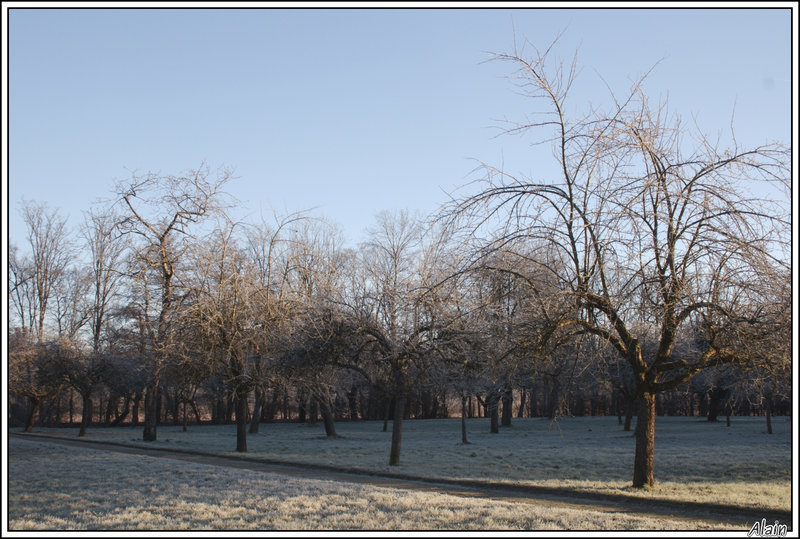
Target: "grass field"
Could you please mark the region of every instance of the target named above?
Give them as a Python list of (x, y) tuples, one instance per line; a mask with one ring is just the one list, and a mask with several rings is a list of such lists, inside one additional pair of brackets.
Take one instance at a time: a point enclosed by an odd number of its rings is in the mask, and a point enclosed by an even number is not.
[[(587, 511), (542, 510), (534, 506), (473, 500), (358, 485), (301, 479), (279, 480), (276, 476), (183, 463), (56, 446), (12, 439), (9, 448), (9, 521), (19, 529), (130, 529), (140, 526), (149, 529), (703, 529), (707, 525)], [(265, 424), (258, 435), (248, 435), (248, 456), (436, 478), (458, 478), (546, 486), (656, 498), (732, 504), (742, 507), (787, 510), (791, 508), (791, 423), (787, 417), (774, 420), (774, 434), (766, 435), (763, 418), (734, 418), (731, 427), (694, 418), (658, 418), (656, 430), (656, 488), (644, 492), (629, 488), (634, 446), (632, 434), (622, 431), (615, 418), (563, 418), (554, 424), (542, 419), (518, 419), (495, 435), (488, 433), (488, 420), (469, 420), (469, 445), (461, 445), (459, 420), (406, 421), (401, 466), (387, 466), (390, 434), (381, 432), (382, 422), (345, 422), (337, 424), (339, 438), (325, 439), (321, 425)], [(141, 442), (141, 428), (90, 429), (86, 438), (152, 447), (189, 449), (235, 455), (235, 426), (191, 426), (187, 432), (178, 427), (159, 427), (158, 442)], [(39, 429), (44, 433), (75, 437), (78, 429)]]

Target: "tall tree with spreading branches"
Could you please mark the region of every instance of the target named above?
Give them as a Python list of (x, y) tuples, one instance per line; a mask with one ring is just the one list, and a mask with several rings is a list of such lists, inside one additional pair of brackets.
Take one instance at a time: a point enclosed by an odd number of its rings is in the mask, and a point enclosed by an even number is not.
[(122, 233), (138, 238), (138, 271), (148, 273), (154, 272), (160, 289), (160, 299), (154, 327), (148, 328), (154, 348), (152, 356), (151, 377), (145, 396), (145, 416), (143, 437), (144, 441), (156, 441), (157, 403), (160, 378), (170, 352), (171, 340), (171, 317), (176, 304), (176, 272), (192, 237), (192, 227), (219, 208), (223, 185), (232, 177), (230, 171), (221, 171), (213, 178), (205, 164), (198, 169), (175, 175), (162, 175), (151, 173), (142, 176), (134, 174), (128, 181), (117, 182), (116, 189), (121, 219), (117, 225)]
[[(722, 146), (667, 111), (666, 102), (652, 107), (643, 89), (646, 75), (621, 96), (612, 93), (608, 111), (592, 108), (583, 116), (571, 117), (570, 91), (576, 81), (577, 61), (567, 65), (551, 60), (555, 43), (543, 52), (498, 54), (495, 59), (513, 64), (521, 92), (543, 106), (532, 121), (509, 126), (508, 133), (536, 132), (552, 147), (556, 165), (546, 177), (522, 177), (486, 164), (481, 192), (454, 200), (448, 214), (465, 220), (473, 233), (489, 228), (494, 239), (482, 248), (481, 258), (532, 239), (548, 247), (537, 262), (557, 278), (560, 289), (574, 300), (577, 315), (563, 322), (577, 334), (591, 335), (613, 348), (635, 373), (638, 408), (633, 485), (641, 488), (654, 485), (655, 395), (681, 385), (706, 368), (728, 363), (771, 360), (770, 355), (741, 355), (737, 340), (765, 338), (774, 319), (762, 316), (774, 300), (767, 284), (787, 276), (788, 256), (789, 151), (778, 142), (743, 148), (733, 136), (729, 147)], [(689, 351), (675, 345), (681, 337), (698, 332), (699, 345)], [(652, 353), (645, 353), (641, 341), (645, 334), (658, 336)]]

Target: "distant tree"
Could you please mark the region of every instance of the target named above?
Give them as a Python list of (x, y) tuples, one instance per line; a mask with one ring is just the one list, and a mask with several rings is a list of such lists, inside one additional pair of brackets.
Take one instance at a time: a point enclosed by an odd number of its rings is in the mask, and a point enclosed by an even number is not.
[(77, 342), (64, 338), (60, 338), (56, 346), (50, 346), (52, 367), (63, 377), (64, 383), (78, 392), (82, 400), (82, 407), (81, 420), (78, 437), (84, 437), (90, 423), (93, 411), (93, 397), (97, 392), (105, 378), (105, 358), (91, 351), (83, 349)]
[(84, 214), (84, 223), (82, 230), (85, 243), (91, 256), (91, 268), (89, 274), (90, 297), (89, 324), (91, 331), (91, 346), (94, 353), (100, 353), (107, 322), (114, 301), (119, 294), (121, 281), (124, 274), (123, 261), (125, 246), (117, 228), (119, 218), (111, 213), (98, 210), (90, 210)]
[[(652, 109), (643, 90), (644, 79), (636, 81), (624, 97), (611, 96), (611, 110), (607, 113), (595, 106), (584, 116), (571, 117), (567, 99), (577, 72), (576, 63), (565, 65), (549, 61), (553, 46), (528, 58), (521, 51), (496, 56), (515, 65), (521, 91), (545, 105), (534, 120), (510, 126), (508, 132), (546, 131), (542, 138), (553, 145), (556, 166), (550, 178), (524, 178), (487, 165), (484, 190), (454, 202), (450, 214), (473, 219), (473, 230), (498, 225), (503, 232), (484, 252), (508, 249), (517, 241), (534, 239), (550, 247), (539, 263), (550, 269), (578, 309), (570, 324), (578, 331), (595, 336), (613, 347), (634, 372), (638, 405), (633, 487), (654, 485), (655, 394), (680, 386), (708, 367), (745, 360), (731, 338), (735, 334), (764, 339), (764, 309), (775, 301), (764, 290), (763, 283), (780, 277), (773, 269), (788, 266), (787, 190), (789, 183), (789, 152), (776, 142), (750, 148), (739, 147), (721, 148), (702, 133), (693, 132), (668, 113), (665, 104)], [(676, 340), (703, 321), (705, 347), (690, 355), (675, 354)], [(658, 336), (654, 353), (645, 355), (640, 329)], [(752, 195), (751, 188), (767, 189), (761, 200)]]
[(51, 300), (71, 260), (72, 244), (67, 227), (67, 220), (55, 209), (49, 209), (46, 205), (30, 201), (23, 201), (21, 212), (27, 228), (27, 238), (30, 251), (30, 258), (20, 257), (16, 248), (12, 248), (12, 255), (9, 260), (11, 297), (23, 328), (30, 329), (41, 343), (45, 340), (45, 324)]
[(60, 355), (59, 344), (48, 341), (38, 341), (30, 332), (16, 329), (8, 337), (8, 386), (9, 392), (24, 398), (28, 399), (28, 410), (25, 422), (25, 432), (31, 432), (37, 421), (41, 404), (47, 399), (57, 394), (64, 384), (64, 380), (61, 371), (57, 367), (56, 358)]
[(78, 332), (84, 327), (91, 317), (91, 307), (87, 296), (91, 286), (89, 275), (78, 267), (72, 267), (65, 270), (54, 287), (52, 301), (54, 305), (53, 316), (56, 326), (57, 337), (71, 340), (76, 338)]

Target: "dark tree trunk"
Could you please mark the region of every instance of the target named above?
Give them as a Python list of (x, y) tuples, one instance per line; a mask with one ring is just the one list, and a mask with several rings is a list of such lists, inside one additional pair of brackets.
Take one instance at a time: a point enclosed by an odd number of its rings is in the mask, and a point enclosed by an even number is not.
[(132, 414), (132, 426), (138, 426), (139, 422), (139, 414), (140, 402), (142, 397), (140, 392), (137, 392), (134, 397), (133, 407)]
[(709, 422), (714, 422), (718, 421), (718, 417), (722, 410), (724, 400), (728, 394), (728, 390), (721, 388), (714, 388), (709, 391), (709, 402), (707, 418)]
[(72, 389), (70, 389), (69, 394), (69, 424), (72, 425), (74, 421), (74, 393)]
[(117, 411), (118, 405), (118, 398), (113, 397), (109, 395), (106, 405), (105, 416), (104, 421), (104, 425), (111, 425), (111, 416)]
[(330, 401), (327, 397), (321, 397), (319, 400), (319, 406), (321, 413), (326, 435), (328, 437), (336, 437), (337, 435), (335, 427), (333, 412), (332, 411)]
[(772, 413), (771, 406), (771, 396), (767, 396), (765, 399), (765, 412), (767, 432), (769, 434), (773, 434), (772, 424), (771, 417)]
[(388, 422), (390, 418), (391, 412), (392, 400), (387, 399), (385, 403), (384, 412), (384, 418), (383, 423), (382, 432), (387, 432), (388, 428)]
[(247, 452), (247, 416), (248, 412), (247, 395), (247, 390), (241, 390), (236, 392), (237, 393), (236, 404), (236, 417), (237, 435), (236, 452)]
[(255, 399), (253, 413), (250, 425), (249, 431), (252, 435), (258, 433), (261, 417), (263, 407), (264, 397), (262, 390), (260, 388), (256, 388), (254, 393)]
[(499, 397), (493, 390), (487, 397), (487, 409), (490, 420), (490, 433), (499, 433)]
[(638, 408), (637, 423), (635, 433), (635, 454), (633, 480), (633, 488), (651, 487), (654, 485), (654, 451), (655, 429), (655, 394), (643, 391), (638, 400)]
[(513, 393), (511, 388), (506, 388), (502, 395), (502, 409), (501, 426), (510, 426), (512, 417)]
[(85, 436), (87, 428), (89, 425), (91, 417), (93, 407), (91, 398), (89, 394), (85, 394), (87, 395), (82, 395), (82, 416), (78, 436), (81, 437)]
[(467, 438), (467, 430), (466, 423), (468, 403), (468, 397), (462, 394), (461, 401), (461, 426), (462, 444), (468, 444), (470, 443)]
[(634, 409), (635, 402), (633, 398), (628, 395), (624, 395), (625, 403), (625, 414), (624, 431), (631, 431), (631, 425)]
[(550, 420), (554, 420), (557, 416), (559, 412), (560, 402), (560, 396), (559, 385), (557, 381), (553, 379), (548, 399), (548, 415)]
[(518, 409), (517, 418), (524, 418), (524, 412), (526, 404), (527, 396), (527, 389), (523, 387), (521, 391), (521, 399), (520, 404)]
[(130, 411), (131, 402), (131, 398), (130, 394), (126, 394), (125, 399), (123, 411), (115, 417), (114, 421), (111, 424), (112, 427), (115, 427), (122, 423), (128, 415)]
[(157, 407), (158, 382), (156, 381), (146, 388), (144, 399), (144, 416), (143, 441), (157, 441), (158, 405)]
[(41, 400), (38, 398), (33, 397), (29, 397), (30, 403), (30, 407), (29, 412), (26, 423), (25, 432), (30, 432), (32, 431), (38, 417)]
[(389, 465), (399, 465), (400, 461), (400, 456), (402, 437), (402, 427), (405, 404), (405, 399), (401, 392), (398, 392), (395, 398), (395, 402), (391, 446)]
[(308, 425), (316, 425), (318, 418), (319, 412), (319, 408), (317, 400), (315, 398), (311, 398), (309, 402), (309, 409), (306, 421)]
[(349, 416), (350, 420), (358, 420), (358, 388), (354, 385), (348, 393), (348, 398)]
[(195, 399), (192, 399), (191, 402), (192, 409), (196, 419), (197, 425), (201, 425), (202, 423), (201, 417), (198, 409), (197, 404)]

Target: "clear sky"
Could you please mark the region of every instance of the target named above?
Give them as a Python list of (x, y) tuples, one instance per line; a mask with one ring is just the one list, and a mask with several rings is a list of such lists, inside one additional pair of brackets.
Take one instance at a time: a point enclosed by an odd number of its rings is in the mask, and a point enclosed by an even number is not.
[(574, 107), (608, 103), (600, 75), (617, 91), (661, 60), (645, 88), (653, 99), (669, 97), (670, 109), (713, 135), (727, 133), (733, 113), (739, 143), (757, 144), (770, 139), (791, 143), (792, 63), (791, 11), (787, 9), (511, 9), (8, 9), (8, 18), (8, 188), (9, 241), (24, 246), (24, 231), (17, 207), (23, 198), (57, 206), (75, 227), (94, 199), (109, 197), (114, 180), (129, 178), (130, 171), (176, 173), (205, 163), (212, 169), (232, 167), (237, 177), (227, 190), (244, 202), (252, 213), (312, 209), (340, 224), (350, 244), (358, 243), (378, 210), (405, 208), (429, 213), (448, 199), (446, 193), (474, 178), (475, 159), (518, 172), (540, 171), (542, 166), (526, 139), (495, 135), (501, 119), (522, 120), (537, 105), (514, 94), (510, 64), (485, 61), (491, 52), (510, 52), (515, 34), (543, 48), (564, 29), (558, 53), (568, 62), (577, 48), (582, 71), (571, 97)]

